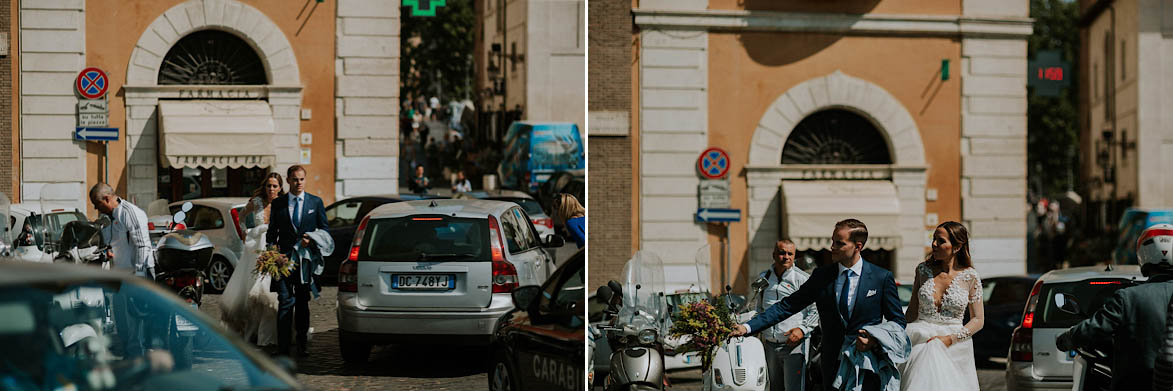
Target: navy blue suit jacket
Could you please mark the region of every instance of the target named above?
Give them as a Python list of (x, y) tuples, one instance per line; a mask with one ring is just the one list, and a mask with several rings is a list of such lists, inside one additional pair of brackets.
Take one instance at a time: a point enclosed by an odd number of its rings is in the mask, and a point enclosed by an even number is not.
[[(829, 388), (839, 365), (839, 353), (846, 338), (855, 336), (864, 326), (878, 324), (886, 320), (897, 322), (904, 328), (906, 323), (892, 272), (860, 259), (863, 264), (851, 316), (845, 320), (839, 311), (835, 291), (835, 281), (839, 273), (837, 263), (832, 263), (818, 268), (798, 290), (756, 316), (748, 322), (752, 332), (756, 333), (766, 329), (802, 310), (813, 303), (817, 306), (822, 334), (821, 354), (825, 385)], [(874, 295), (868, 295), (868, 291), (876, 291)]]
[(328, 225), (326, 221), (324, 204), (320, 198), (308, 193), (303, 193), (303, 200), (299, 226), (294, 227), (289, 211), (289, 197), (287, 193), (273, 200), (270, 209), (270, 222), (266, 237), (266, 244), (271, 245), (276, 244), (281, 252), (285, 254), (290, 254), (296, 244), (301, 238), (303, 234), (319, 229), (327, 229)]

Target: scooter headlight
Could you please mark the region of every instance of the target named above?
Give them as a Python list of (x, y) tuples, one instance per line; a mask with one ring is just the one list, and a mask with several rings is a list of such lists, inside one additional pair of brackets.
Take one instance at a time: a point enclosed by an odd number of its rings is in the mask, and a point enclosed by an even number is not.
[(766, 372), (765, 368), (759, 368), (759, 375), (757, 381), (757, 386), (761, 386), (765, 385), (766, 377)]
[(648, 330), (643, 330), (639, 332), (638, 336), (638, 340), (641, 345), (649, 345), (655, 342), (657, 334), (655, 330), (647, 329)]

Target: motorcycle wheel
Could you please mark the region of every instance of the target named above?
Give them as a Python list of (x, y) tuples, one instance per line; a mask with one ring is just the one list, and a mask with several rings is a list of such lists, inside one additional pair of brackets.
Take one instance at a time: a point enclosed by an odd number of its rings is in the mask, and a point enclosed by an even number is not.
[(513, 369), (508, 359), (505, 355), (504, 351), (499, 350), (494, 353), (494, 357), (491, 372), (488, 379), (490, 391), (509, 391), (520, 390), (517, 382), (516, 373)]

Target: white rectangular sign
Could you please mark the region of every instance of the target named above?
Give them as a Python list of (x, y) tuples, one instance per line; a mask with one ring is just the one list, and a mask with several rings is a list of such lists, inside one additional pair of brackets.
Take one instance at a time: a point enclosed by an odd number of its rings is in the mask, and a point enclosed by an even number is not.
[(85, 127), (108, 127), (108, 115), (105, 113), (80, 113), (78, 116), (78, 126)]
[(78, 103), (78, 114), (108, 114), (108, 102), (104, 99), (81, 99)]
[(725, 179), (718, 179), (712, 180), (706, 179), (702, 179), (698, 187), (699, 199), (699, 207), (705, 209), (718, 208), (730, 208), (731, 204), (730, 195), (730, 188), (729, 181)]

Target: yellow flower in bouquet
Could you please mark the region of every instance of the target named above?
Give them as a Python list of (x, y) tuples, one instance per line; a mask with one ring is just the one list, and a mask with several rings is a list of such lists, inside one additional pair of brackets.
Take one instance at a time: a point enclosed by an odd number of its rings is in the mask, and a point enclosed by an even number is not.
[(732, 337), (735, 323), (723, 297), (717, 297), (715, 305), (705, 300), (683, 305), (678, 315), (674, 316), (670, 333), (672, 337), (689, 337), (680, 351), (701, 351), (702, 363), (702, 371), (708, 371), (712, 364), (712, 360), (718, 346)]
[(279, 280), (284, 277), (288, 277), (297, 266), (289, 258), (289, 257), (279, 251), (277, 246), (271, 246), (264, 251), (258, 251), (258, 255), (256, 265), (254, 269), (256, 273), (269, 276), (275, 281)]

